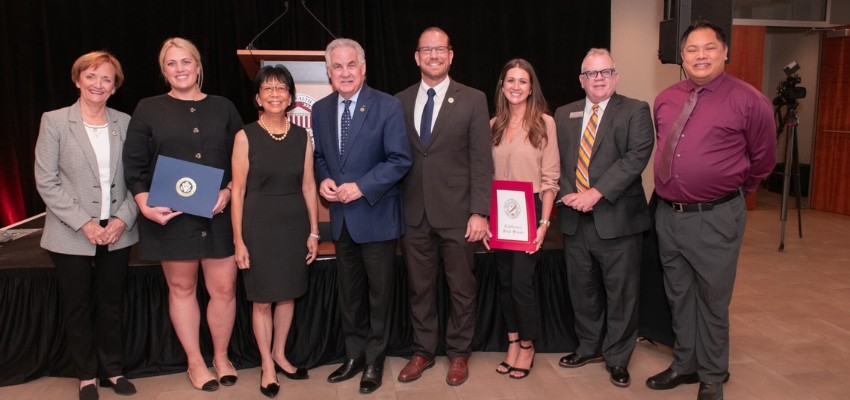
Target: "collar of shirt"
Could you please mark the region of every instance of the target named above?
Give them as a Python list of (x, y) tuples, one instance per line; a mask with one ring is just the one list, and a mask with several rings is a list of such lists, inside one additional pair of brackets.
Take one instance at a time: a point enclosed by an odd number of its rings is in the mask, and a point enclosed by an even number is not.
[[(414, 107), (414, 123), (416, 131), (419, 132), (421, 123), (421, 116), (428, 98), (427, 90), (431, 88), (422, 81), (420, 81), (420, 86), (417, 95)], [(450, 77), (447, 77), (437, 85), (433, 87), (436, 93), (434, 97), (434, 108), (432, 116), (432, 130), (447, 92), (450, 81)]]
[(712, 92), (716, 91), (718, 87), (724, 83), (728, 78), (726, 73), (722, 72), (719, 76), (714, 79), (706, 84), (701, 86), (696, 84), (692, 81), (688, 79), (689, 85), (685, 86), (689, 92), (699, 87), (705, 90)]
[[(581, 129), (584, 130), (588, 123), (592, 114), (592, 110), (593, 102), (586, 98), (584, 112), (583, 117), (583, 121)], [(605, 110), (611, 98), (609, 98), (599, 103), (598, 102), (599, 108), (597, 111), (597, 120), (600, 124)]]

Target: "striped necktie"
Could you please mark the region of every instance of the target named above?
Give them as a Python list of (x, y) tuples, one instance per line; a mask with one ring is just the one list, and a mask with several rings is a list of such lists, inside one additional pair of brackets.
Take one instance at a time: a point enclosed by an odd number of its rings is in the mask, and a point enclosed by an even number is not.
[(598, 125), (598, 116), (597, 112), (599, 108), (599, 104), (593, 104), (592, 109), (592, 113), (586, 127), (583, 132), (580, 144), (579, 155), (576, 170), (576, 187), (578, 192), (583, 192), (590, 189), (589, 178), (589, 164), (591, 156)]

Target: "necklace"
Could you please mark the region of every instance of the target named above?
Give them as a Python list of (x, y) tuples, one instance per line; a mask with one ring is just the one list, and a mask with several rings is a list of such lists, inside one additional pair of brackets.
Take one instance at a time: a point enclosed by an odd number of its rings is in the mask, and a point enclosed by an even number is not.
[(273, 140), (278, 141), (283, 141), (287, 136), (291, 126), (288, 118), (284, 118), (285, 122), (285, 125), (282, 133), (273, 133), (272, 131), (265, 123), (262, 115), (261, 115), (258, 122), (263, 129), (266, 130), (269, 135)]
[(99, 136), (101, 129), (107, 128), (108, 124), (98, 125), (92, 125), (85, 122), (84, 121), (84, 126), (90, 130), (95, 136)]

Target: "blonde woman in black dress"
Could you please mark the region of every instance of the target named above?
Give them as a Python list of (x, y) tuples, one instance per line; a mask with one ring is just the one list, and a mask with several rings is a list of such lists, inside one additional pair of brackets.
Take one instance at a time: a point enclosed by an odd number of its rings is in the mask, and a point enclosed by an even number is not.
[(266, 66), (259, 70), (254, 82), (255, 101), (264, 113), (257, 122), (245, 126), (236, 136), (232, 160), (233, 182), (232, 215), (236, 261), (243, 274), (248, 300), (253, 302), (253, 328), (262, 361), (260, 392), (269, 397), (274, 397), (279, 391), (276, 370), (291, 379), (307, 379), (307, 369), (294, 367), (285, 356), (285, 346), (294, 313), (294, 299), (303, 295), (307, 289), (307, 265), (316, 259), (318, 248), (318, 199), (313, 170), (313, 147), (306, 129), (288, 122), (287, 111), (294, 108), (295, 90), (293, 79), (284, 66)]

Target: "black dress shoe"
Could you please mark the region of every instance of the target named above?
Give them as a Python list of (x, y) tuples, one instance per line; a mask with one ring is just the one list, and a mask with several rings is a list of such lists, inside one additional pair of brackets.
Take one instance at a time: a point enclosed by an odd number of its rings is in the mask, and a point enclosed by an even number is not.
[(134, 385), (125, 377), (122, 376), (117, 378), (114, 384), (108, 379), (100, 379), (100, 387), (112, 387), (115, 393), (119, 395), (127, 396), (132, 395), (136, 393), (136, 389)]
[[(219, 383), (224, 386), (231, 386), (236, 383), (238, 379), (238, 375), (220, 375), (218, 378)], [(216, 365), (214, 360), (213, 362), (213, 367), (218, 375), (219, 371)], [(229, 360), (228, 362), (231, 368), (236, 369)]]
[(565, 356), (560, 359), (559, 364), (562, 367), (569, 368), (573, 368), (580, 367), (586, 364), (591, 363), (595, 363), (603, 361), (603, 357), (600, 355), (587, 356), (587, 357), (578, 355), (577, 353), (572, 353)]
[(306, 368), (296, 368), (296, 371), (294, 373), (290, 373), (278, 365), (276, 361), (273, 360), (276, 372), (280, 372), (287, 378), (293, 380), (305, 380), (309, 378), (308, 371)]
[(681, 384), (691, 384), (699, 382), (699, 378), (697, 373), (684, 374), (680, 374), (674, 371), (670, 367), (660, 373), (651, 377), (646, 380), (646, 384), (649, 388), (657, 390), (663, 390), (675, 388)]
[(79, 400), (98, 400), (99, 397), (96, 386), (93, 384), (89, 384), (79, 389)]
[(609, 369), (610, 375), (610, 380), (615, 386), (622, 387), (626, 387), (630, 385), (630, 376), (628, 371), (626, 367), (615, 366)]
[(365, 367), (361, 378), (359, 392), (365, 394), (372, 393), (380, 387), (382, 383), (382, 366), (375, 364), (370, 364)]
[(327, 379), (329, 383), (338, 383), (350, 379), (362, 371), (364, 367), (364, 360), (347, 359), (340, 367), (329, 375)]
[(698, 393), (698, 400), (723, 400), (723, 383), (719, 382), (700, 382), (700, 385)]

